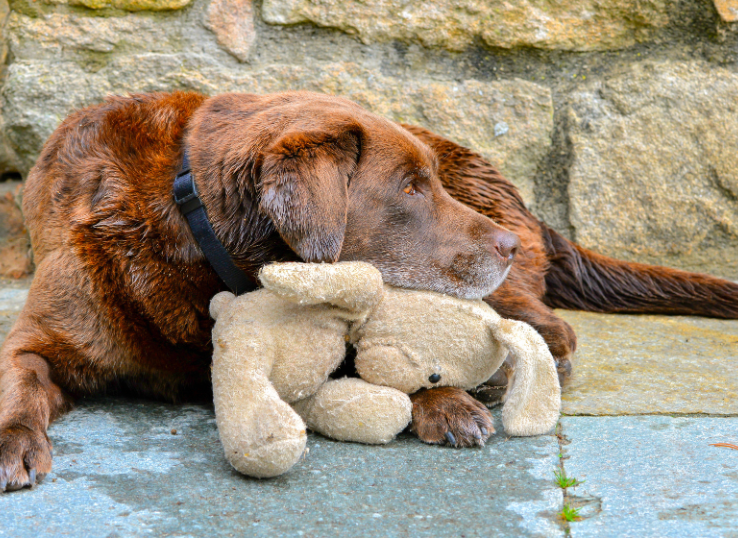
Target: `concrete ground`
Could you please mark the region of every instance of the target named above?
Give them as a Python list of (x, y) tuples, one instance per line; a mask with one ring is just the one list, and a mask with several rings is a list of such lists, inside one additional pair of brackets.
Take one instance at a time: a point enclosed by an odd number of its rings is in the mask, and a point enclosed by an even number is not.
[[(272, 480), (251, 480), (236, 474), (223, 459), (211, 406), (169, 405), (129, 399), (87, 400), (49, 429), (55, 452), (54, 471), (35, 489), (0, 495), (0, 537), (254, 536), (523, 537), (532, 536), (617, 537), (738, 537), (738, 450), (710, 445), (716, 443), (738, 443), (738, 322), (681, 317), (617, 316), (560, 312), (576, 329), (581, 343), (574, 362), (574, 375), (565, 393), (562, 419), (556, 433), (534, 438), (506, 438), (497, 413), (498, 432), (484, 448), (459, 450), (424, 445), (408, 435), (382, 448), (335, 442), (311, 435), (308, 455), (288, 474)], [(23, 285), (12, 284), (0, 289), (0, 339), (4, 337), (27, 296)], [(582, 482), (562, 490), (554, 481), (555, 470)], [(569, 523), (560, 516), (565, 506), (578, 511)]]

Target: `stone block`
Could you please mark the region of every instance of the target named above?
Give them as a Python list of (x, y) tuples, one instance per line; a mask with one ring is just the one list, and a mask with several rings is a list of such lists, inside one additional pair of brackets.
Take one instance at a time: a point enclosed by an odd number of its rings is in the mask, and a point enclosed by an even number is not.
[[(20, 281), (13, 281), (6, 279), (0, 278), (0, 345), (4, 341), (13, 325), (17, 319), (27, 299), (30, 282), (28, 278)], [(18, 287), (19, 284), (25, 287)]]
[(581, 51), (619, 49), (650, 38), (654, 31), (668, 24), (670, 3), (665, 0), (585, 0), (574, 2), (562, 2), (558, 0), (440, 0), (430, 3), (419, 0), (388, 0), (381, 2), (366, 2), (358, 0), (264, 0), (262, 14), (265, 21), (271, 24), (293, 24), (309, 22), (321, 26), (335, 28), (356, 36), (366, 43), (396, 40), (419, 43), (427, 47), (440, 47), (455, 51), (465, 50), (478, 40), (490, 47), (533, 47), (545, 49)]
[(54, 445), (54, 469), (38, 488), (0, 496), (0, 528), (12, 528), (14, 538), (64, 535), (71, 528), (76, 536), (95, 537), (122, 536), (298, 536), (331, 537), (341, 536), (436, 537), (556, 537), (565, 535), (552, 516), (562, 505), (562, 493), (550, 479), (558, 460), (558, 441), (553, 435), (521, 439), (495, 435), (484, 448), (463, 450), (425, 445), (407, 435), (383, 447), (336, 442), (310, 434), (307, 455), (287, 474), (268, 480), (249, 479), (238, 474), (228, 465), (219, 441), (212, 408), (190, 405), (177, 406), (124, 400), (87, 401), (52, 426), (49, 435)]
[(256, 37), (254, 26), (252, 0), (212, 0), (207, 10), (205, 23), (206, 27), (215, 33), (218, 43), (226, 50), (240, 61), (244, 62), (248, 60), (249, 54)]
[[(8, 48), (8, 43), (7, 20), (10, 13), (8, 0), (0, 0), (0, 80), (4, 78)], [(6, 138), (5, 133), (3, 128), (4, 124), (2, 117), (2, 110), (0, 107), (0, 174), (15, 169), (15, 156)]]
[(341, 95), (353, 100), (377, 113), (398, 121), (422, 125), (478, 151), (493, 162), (509, 178), (518, 185), (529, 203), (533, 202), (534, 177), (538, 164), (550, 149), (553, 111), (550, 90), (530, 82), (517, 80), (492, 82), (469, 80), (461, 82), (398, 78), (385, 76), (352, 63), (323, 64), (317, 68), (283, 65), (275, 65), (256, 71), (234, 69), (212, 62), (208, 56), (195, 54), (141, 54), (117, 58), (92, 74), (73, 62), (17, 61), (10, 68), (3, 96), (8, 135), (23, 160), (25, 171), (33, 164), (42, 144), (62, 119), (74, 109), (101, 101), (106, 94), (181, 89), (189, 89), (211, 94), (229, 91), (256, 92), (260, 93), (302, 89)]
[(568, 189), (571, 224), (577, 241), (584, 246), (614, 257), (674, 266), (738, 279), (738, 75), (728, 70), (698, 62), (644, 61), (629, 66), (620, 72), (571, 95), (567, 115), (572, 152)]
[(58, 57), (66, 60), (75, 53), (85, 52), (100, 53), (123, 52), (130, 54), (137, 52), (174, 52), (180, 48), (179, 35), (181, 25), (179, 21), (167, 20), (165, 24), (154, 18), (131, 14), (118, 17), (92, 17), (71, 13), (51, 13), (33, 17), (13, 12), (8, 21), (11, 48), (17, 58), (39, 58)]
[(6, 22), (10, 12), (8, 0), (0, 0), (0, 76), (1, 78), (5, 67), (7, 53), (7, 35)]
[(733, 22), (738, 21), (738, 0), (714, 0), (715, 6), (719, 14), (723, 21), (728, 22)]
[(48, 0), (52, 3), (69, 3), (70, 5), (83, 6), (95, 10), (113, 8), (128, 11), (164, 11), (181, 9), (190, 4), (193, 0), (66, 0), (66, 2), (58, 0)]

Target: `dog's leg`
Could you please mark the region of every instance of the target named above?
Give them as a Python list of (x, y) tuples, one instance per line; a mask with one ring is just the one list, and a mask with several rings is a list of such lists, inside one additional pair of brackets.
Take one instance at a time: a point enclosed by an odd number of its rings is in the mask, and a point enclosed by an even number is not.
[(46, 433), (49, 424), (73, 405), (68, 390), (80, 394), (93, 385), (93, 377), (97, 372), (94, 363), (82, 360), (74, 349), (82, 345), (94, 347), (97, 337), (95, 333), (78, 331), (76, 340), (67, 337), (74, 327), (89, 326), (94, 318), (79, 300), (81, 294), (68, 283), (78, 273), (72, 263), (54, 263), (54, 256), (48, 256), (38, 266), (24, 307), (0, 350), (0, 490), (13, 490), (33, 485), (35, 481), (51, 470), (51, 444)]
[(521, 290), (509, 288), (502, 289), (485, 299), (502, 317), (526, 322), (535, 328), (545, 340), (556, 362), (557, 370), (562, 383), (571, 375), (571, 357), (576, 349), (577, 341), (575, 332), (567, 322), (560, 318), (547, 306), (540, 299)]
[(49, 363), (42, 357), (33, 353), (24, 353), (12, 342), (8, 342), (0, 355), (0, 491), (10, 491), (33, 485), (51, 470), (51, 444), (45, 431), (52, 421), (71, 406), (71, 399), (51, 380)]

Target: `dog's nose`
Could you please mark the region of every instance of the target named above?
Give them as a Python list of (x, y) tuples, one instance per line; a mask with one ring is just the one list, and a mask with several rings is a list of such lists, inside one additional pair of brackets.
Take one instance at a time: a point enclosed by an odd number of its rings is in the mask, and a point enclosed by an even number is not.
[(494, 241), (494, 246), (497, 253), (501, 258), (509, 264), (513, 262), (514, 258), (520, 247), (520, 241), (517, 235), (511, 232), (505, 230), (501, 230), (496, 233)]

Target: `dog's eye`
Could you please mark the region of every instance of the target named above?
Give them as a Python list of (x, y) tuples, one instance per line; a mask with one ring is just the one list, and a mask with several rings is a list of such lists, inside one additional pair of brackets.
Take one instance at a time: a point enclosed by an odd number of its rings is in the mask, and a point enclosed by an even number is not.
[(402, 191), (411, 196), (415, 195), (417, 191), (416, 191), (414, 183), (410, 182)]

